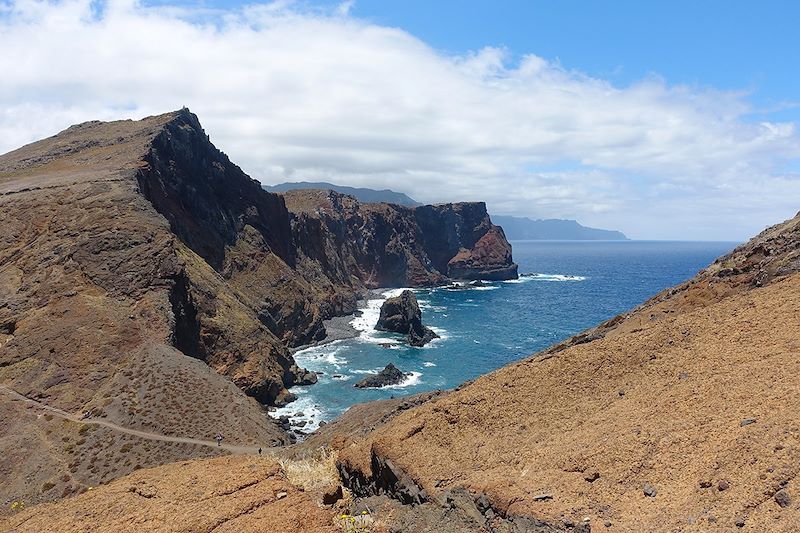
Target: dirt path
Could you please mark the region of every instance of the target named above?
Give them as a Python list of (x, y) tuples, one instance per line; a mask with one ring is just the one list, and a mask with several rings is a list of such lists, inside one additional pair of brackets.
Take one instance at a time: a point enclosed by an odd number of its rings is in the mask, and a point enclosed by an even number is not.
[(16, 401), (22, 401), (47, 411), (60, 418), (77, 423), (102, 426), (118, 432), (136, 436), (145, 439), (165, 442), (184, 443), (193, 444), (226, 450), (234, 454), (258, 454), (258, 447), (252, 446), (240, 446), (225, 444), (218, 446), (215, 441), (190, 438), (186, 437), (175, 437), (123, 427), (106, 420), (93, 418), (82, 419), (78, 416), (27, 397), (4, 385), (0, 384), (0, 390)]

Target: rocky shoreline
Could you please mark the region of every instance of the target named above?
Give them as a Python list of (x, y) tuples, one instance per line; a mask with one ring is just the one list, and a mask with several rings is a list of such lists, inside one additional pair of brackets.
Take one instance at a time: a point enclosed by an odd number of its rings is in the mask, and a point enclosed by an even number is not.
[[(361, 311), (357, 310), (353, 313), (335, 317), (323, 321), (326, 333), (325, 337), (312, 343), (306, 344), (291, 349), (292, 355), (309, 348), (323, 346), (338, 341), (356, 338), (360, 335), (360, 332), (352, 326), (352, 321)], [(360, 310), (362, 308), (366, 300), (359, 300), (358, 305)]]

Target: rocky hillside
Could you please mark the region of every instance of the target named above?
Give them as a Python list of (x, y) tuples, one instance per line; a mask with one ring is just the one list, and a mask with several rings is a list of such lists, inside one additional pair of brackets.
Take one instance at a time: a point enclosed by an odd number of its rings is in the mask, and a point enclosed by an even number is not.
[(138, 472), (88, 493), (56, 504), (47, 504), (23, 511), (4, 521), (0, 517), (0, 527), (3, 531), (50, 532), (78, 532), (205, 531), (234, 532), (252, 531), (341, 533), (341, 528), (334, 526), (334, 510), (322, 508), (316, 495), (292, 484), (279, 464), (273, 460), (244, 456), (178, 463)]
[[(795, 483), (800, 461), (800, 397), (797, 392), (800, 369), (800, 217), (774, 227), (719, 260), (686, 284), (664, 292), (634, 311), (541, 354), (489, 374), (452, 393), (437, 397), (401, 413), (362, 438), (329, 436), (329, 442), (340, 449), (340, 468), (345, 484), (366, 499), (381, 495), (414, 506), (393, 510), (399, 521), (412, 519), (419, 531), (465, 530), (446, 519), (449, 512), (471, 521), (472, 526), (519, 531), (791, 531), (800, 530), (800, 491)], [(428, 528), (424, 507), (439, 519), (438, 525)], [(342, 426), (353, 425), (346, 414)]]
[[(683, 284), (659, 294), (641, 306), (543, 352), (450, 391), (357, 406), (303, 443), (282, 452), (299, 458), (324, 446), (337, 452), (340, 480), (355, 495), (350, 510), (367, 509), (386, 529), (398, 531), (576, 531), (799, 531), (797, 478), (800, 461), (800, 358), (800, 221), (798, 217), (767, 230)], [(146, 155), (154, 137), (166, 131), (197, 131), (191, 115), (183, 113), (151, 119), (147, 130), (128, 122), (113, 125), (127, 143), (89, 144), (73, 157), (71, 145), (59, 145), (57, 160), (38, 149), (4, 157), (3, 235), (2, 382), (66, 411), (42, 410), (41, 404), (4, 395), (2, 426), (12, 428), (3, 438), (2, 479), (15, 479), (44, 500), (48, 491), (80, 492), (82, 475), (96, 484), (117, 477), (132, 460), (142, 467), (159, 460), (152, 454), (170, 453), (168, 460), (195, 452), (180, 444), (120, 435), (107, 426), (75, 423), (67, 412), (90, 406), (98, 416), (166, 431), (207, 431), (209, 417), (255, 442), (267, 438), (275, 428), (253, 427), (256, 403), (223, 379), (249, 360), (239, 353), (195, 352), (202, 360), (185, 357), (199, 341), (217, 350), (210, 327), (227, 320), (222, 342), (244, 341), (257, 330), (280, 355), (283, 345), (248, 292), (261, 290), (260, 263), (267, 262), (283, 274), (276, 291), (296, 283), (295, 302), (306, 302), (320, 314), (348, 288), (402, 281), (426, 284), (474, 265), (487, 271), (512, 268), (499, 230), (483, 219), (480, 203), (412, 209), (384, 205), (364, 206), (346, 196), (313, 191), (285, 197), (292, 246), (272, 250), (269, 217), (261, 218), (259, 208), (231, 212), (254, 223), (242, 225), (215, 264), (215, 236), (184, 243), (177, 223), (153, 214), (170, 202), (148, 199), (138, 192), (155, 163), (121, 164), (135, 147)], [(282, 528), (323, 528), (336, 520), (328, 511), (308, 509), (306, 497), (285, 487), (282, 471), (266, 464), (212, 462), (218, 459), (134, 473), (103, 488), (48, 507), (35, 507), (6, 519), (3, 528), (36, 531), (46, 522), (79, 529), (85, 520), (113, 523), (120, 515), (157, 528), (165, 509), (203, 530), (221, 522), (243, 531), (270, 528), (278, 512)], [(176, 165), (166, 164), (147, 197), (168, 196)], [(195, 483), (197, 488), (174, 497), (159, 482)], [(375, 243), (384, 243), (390, 255), (366, 262)], [(86, 161), (116, 171), (79, 172)], [(21, 159), (51, 169), (30, 174)], [(332, 290), (325, 300), (315, 290), (327, 281)], [(239, 172), (220, 161), (214, 173)], [(288, 507), (271, 507), (283, 491)], [(206, 453), (217, 453), (212, 445), (194, 443)], [(453, 222), (433, 235), (428, 227)], [(235, 484), (216, 465), (235, 473)], [(209, 493), (207, 473), (217, 481)], [(193, 212), (188, 198), (179, 207)], [(214, 497), (216, 506), (198, 505)], [(369, 228), (361, 237), (353, 228)]]
[[(355, 513), (368, 509), (376, 531), (471, 532), (708, 531), (794, 532), (800, 530), (800, 493), (796, 484), (800, 454), (800, 398), (797, 394), (797, 377), (800, 373), (800, 217), (770, 229), (716, 262), (688, 282), (663, 293), (629, 313), (526, 360), (501, 369), (450, 392), (425, 394), (358, 405), (299, 445), (283, 449), (280, 454), (297, 460), (325, 448), (336, 451), (340, 481), (354, 494), (336, 505)], [(174, 516), (192, 516), (197, 525), (216, 512), (224, 524), (233, 514), (241, 531), (269, 529), (278, 511), (299, 531), (337, 522), (328, 507), (311, 516), (302, 496), (284, 489), (294, 502), (289, 508), (275, 507), (268, 491), (255, 505), (254, 522), (239, 512), (256, 493), (243, 494), (240, 504), (228, 498), (229, 490), (219, 490), (213, 512), (198, 512), (196, 494), (160, 498), (162, 477), (171, 484), (175, 472), (148, 470), (128, 476), (100, 490), (50, 506), (25, 510), (0, 524), (10, 530), (37, 531), (48, 521), (74, 529), (89, 520), (113, 523), (120, 516), (158, 527), (162, 501)], [(182, 464), (181, 477), (202, 482), (209, 471), (227, 488), (230, 479), (211, 462)], [(264, 487), (283, 479), (280, 470), (268, 474), (250, 465)], [(155, 498), (140, 502), (134, 495), (140, 489)], [(105, 509), (119, 500), (114, 517)]]
[[(286, 434), (265, 417), (263, 404), (282, 404), (292, 399), (286, 389), (303, 377), (288, 348), (325, 337), (324, 319), (354, 311), (358, 295), (368, 286), (435, 283), (452, 274), (516, 273), (502, 230), (492, 225), (481, 203), (430, 207), (419, 223), (413, 212), (383, 218), (370, 211), (394, 208), (377, 206), (361, 211), (353, 198), (339, 197), (355, 206), (353, 218), (288, 211), (284, 197), (267, 192), (211, 144), (196, 117), (186, 109), (138, 121), (90, 122), (74, 126), (54, 136), (0, 156), (0, 384), (9, 390), (71, 414), (87, 413), (120, 426), (161, 435), (210, 439), (220, 431), (232, 445), (271, 445), (287, 442)], [(105, 427), (85, 436), (71, 420), (42, 418), (41, 413), (3, 393), (0, 397), (0, 416), (12, 431), (2, 433), (0, 500), (24, 496), (28, 502), (60, 497), (142, 467), (199, 454), (191, 445), (174, 446), (133, 436), (127, 443)], [(452, 272), (448, 265), (456, 256), (466, 258), (470, 268)]]

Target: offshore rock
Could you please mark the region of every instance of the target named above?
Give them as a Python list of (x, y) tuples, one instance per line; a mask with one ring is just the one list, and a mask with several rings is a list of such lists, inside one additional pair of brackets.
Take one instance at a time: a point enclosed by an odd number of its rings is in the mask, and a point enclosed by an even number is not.
[(377, 374), (369, 375), (354, 385), (357, 388), (377, 388), (401, 383), (408, 374), (404, 373), (393, 365), (392, 363), (389, 363), (382, 371)]
[(410, 345), (419, 347), (423, 346), (439, 336), (422, 324), (421, 311), (415, 296), (411, 291), (406, 290), (396, 297), (388, 298), (382, 305), (379, 319), (375, 327), (376, 330), (405, 334)]

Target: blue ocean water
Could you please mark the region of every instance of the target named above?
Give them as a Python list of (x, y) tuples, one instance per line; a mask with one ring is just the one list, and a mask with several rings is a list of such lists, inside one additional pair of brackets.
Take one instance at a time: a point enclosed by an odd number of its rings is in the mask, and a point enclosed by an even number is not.
[[(320, 420), (331, 420), (356, 403), (437, 389), (451, 388), (513, 361), (526, 357), (572, 335), (636, 306), (663, 289), (688, 279), (719, 256), (733, 249), (737, 243), (720, 242), (610, 241), (514, 241), (512, 245), (514, 258), (524, 276), (515, 281), (490, 283), (465, 290), (431, 289), (415, 290), (423, 315), (423, 322), (442, 336), (423, 348), (413, 348), (403, 344), (397, 335), (373, 331), (383, 298), (399, 293), (402, 289), (388, 290), (368, 301), (361, 317), (354, 318), (353, 325), (362, 333), (359, 337), (303, 350), (295, 354), (298, 365), (322, 373), (316, 386), (292, 388), (298, 400), (274, 413), (306, 421), (305, 431), (316, 429)], [(401, 385), (379, 389), (357, 389), (353, 386), (364, 374), (378, 372), (390, 362), (411, 376)]]

